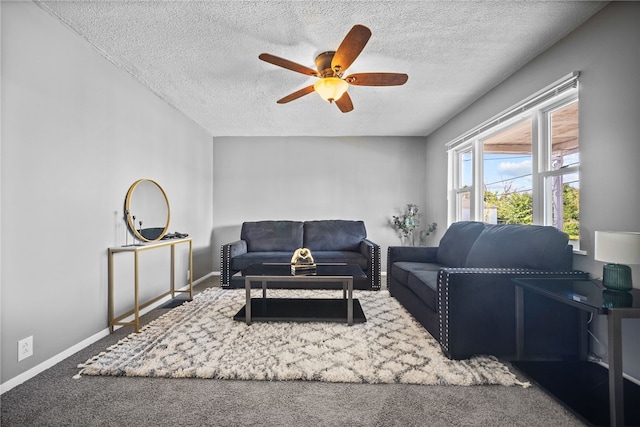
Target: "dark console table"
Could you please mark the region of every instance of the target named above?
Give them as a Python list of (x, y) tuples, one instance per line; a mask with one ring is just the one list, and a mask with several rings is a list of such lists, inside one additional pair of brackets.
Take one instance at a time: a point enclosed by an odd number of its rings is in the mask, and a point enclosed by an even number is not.
[[(588, 280), (573, 280), (569, 278), (529, 279), (521, 278), (513, 280), (516, 286), (516, 330), (517, 360), (512, 364), (565, 404), (584, 420), (594, 425), (607, 425), (607, 416), (610, 426), (634, 425), (640, 425), (640, 411), (637, 404), (640, 400), (640, 387), (623, 378), (622, 359), (622, 318), (640, 318), (640, 290), (634, 288), (631, 292), (608, 291), (600, 282)], [(524, 352), (524, 326), (525, 318), (524, 307), (525, 289), (574, 307), (592, 315), (603, 315), (607, 317), (608, 325), (608, 371), (600, 365), (583, 360), (573, 361), (527, 361)], [(608, 390), (608, 406), (606, 396)], [(583, 330), (586, 331), (586, 322)]]

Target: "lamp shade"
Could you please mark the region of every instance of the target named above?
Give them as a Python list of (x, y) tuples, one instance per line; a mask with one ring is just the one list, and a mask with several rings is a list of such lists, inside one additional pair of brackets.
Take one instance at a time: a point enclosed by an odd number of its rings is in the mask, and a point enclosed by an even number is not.
[(343, 94), (347, 91), (349, 85), (346, 81), (340, 78), (336, 77), (326, 77), (318, 80), (314, 85), (314, 90), (324, 99), (330, 102), (335, 101), (341, 98)]
[(640, 264), (640, 232), (624, 232), (602, 231), (595, 231), (595, 243), (594, 258), (599, 261), (618, 264)]

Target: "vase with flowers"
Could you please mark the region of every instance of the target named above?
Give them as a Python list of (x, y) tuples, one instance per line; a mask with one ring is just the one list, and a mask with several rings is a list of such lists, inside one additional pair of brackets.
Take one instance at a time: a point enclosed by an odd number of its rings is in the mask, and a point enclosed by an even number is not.
[(419, 224), (419, 207), (415, 204), (407, 204), (405, 212), (401, 215), (392, 217), (392, 225), (399, 235), (404, 245), (413, 246), (414, 242), (413, 236), (414, 230), (416, 230)]
[[(391, 224), (398, 233), (404, 246), (415, 246), (415, 232), (419, 226), (421, 213), (419, 213), (419, 207), (415, 204), (407, 204), (405, 212), (397, 216), (392, 216)], [(419, 234), (421, 244), (429, 234), (434, 231), (437, 225), (436, 223), (433, 223), (428, 226), (426, 230), (422, 230)]]
[(428, 236), (433, 232), (434, 232), (437, 227), (437, 223), (433, 222), (426, 227), (426, 229), (422, 230), (419, 235), (420, 237), (420, 245), (425, 246), (427, 237)]

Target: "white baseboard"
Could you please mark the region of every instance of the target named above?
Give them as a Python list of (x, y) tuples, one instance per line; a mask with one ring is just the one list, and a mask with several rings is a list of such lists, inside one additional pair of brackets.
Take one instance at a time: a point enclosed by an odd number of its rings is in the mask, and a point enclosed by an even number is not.
[(79, 351), (101, 339), (109, 335), (109, 327), (88, 338), (47, 360), (0, 385), (0, 395), (11, 389), (34, 377), (40, 373), (50, 368)]
[[(139, 314), (141, 316), (169, 301), (172, 299), (170, 295), (168, 295), (141, 310)], [(198, 279), (193, 282), (193, 286), (197, 285), (210, 277), (215, 276), (215, 272), (211, 272), (206, 275)], [(131, 322), (135, 319), (133, 314), (121, 320), (124, 323)], [(180, 291), (189, 289), (187, 284), (181, 288), (176, 289)], [(124, 327), (121, 325), (114, 326), (114, 331), (122, 327)]]
[[(9, 380), (4, 383), (0, 384), (0, 395), (6, 392), (41, 373), (67, 358), (110, 334), (109, 326), (93, 335), (80, 342), (45, 361)], [(165, 297), (139, 311), (141, 316), (160, 306), (171, 299), (170, 294)], [(216, 272), (212, 272), (192, 282), (194, 286), (211, 277), (216, 275)], [(126, 322), (134, 320), (132, 315), (122, 320)], [(184, 290), (188, 288), (187, 284), (179, 290)], [(122, 326), (115, 326), (114, 330), (118, 329)]]

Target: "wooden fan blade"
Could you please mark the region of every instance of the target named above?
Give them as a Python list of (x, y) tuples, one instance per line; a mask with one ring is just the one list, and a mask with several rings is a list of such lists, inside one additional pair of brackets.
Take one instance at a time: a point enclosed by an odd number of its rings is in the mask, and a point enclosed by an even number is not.
[(342, 112), (345, 113), (349, 112), (353, 110), (353, 105), (350, 97), (346, 91), (339, 99), (335, 101), (335, 103)]
[(312, 85), (307, 87), (306, 87), (299, 90), (288, 95), (277, 101), (277, 103), (282, 104), (287, 103), (310, 93), (314, 92), (314, 86)]
[(297, 72), (303, 74), (311, 76), (318, 76), (318, 72), (315, 70), (305, 66), (296, 63), (289, 60), (278, 57), (267, 53), (263, 53), (259, 55), (259, 59), (277, 66)]
[(331, 68), (340, 73), (344, 72), (354, 61), (362, 51), (371, 36), (371, 32), (370, 29), (362, 25), (355, 25), (346, 36), (336, 51), (331, 63)]
[(388, 86), (403, 85), (408, 79), (408, 75), (399, 73), (356, 73), (348, 76), (344, 79), (351, 85), (369, 86)]

